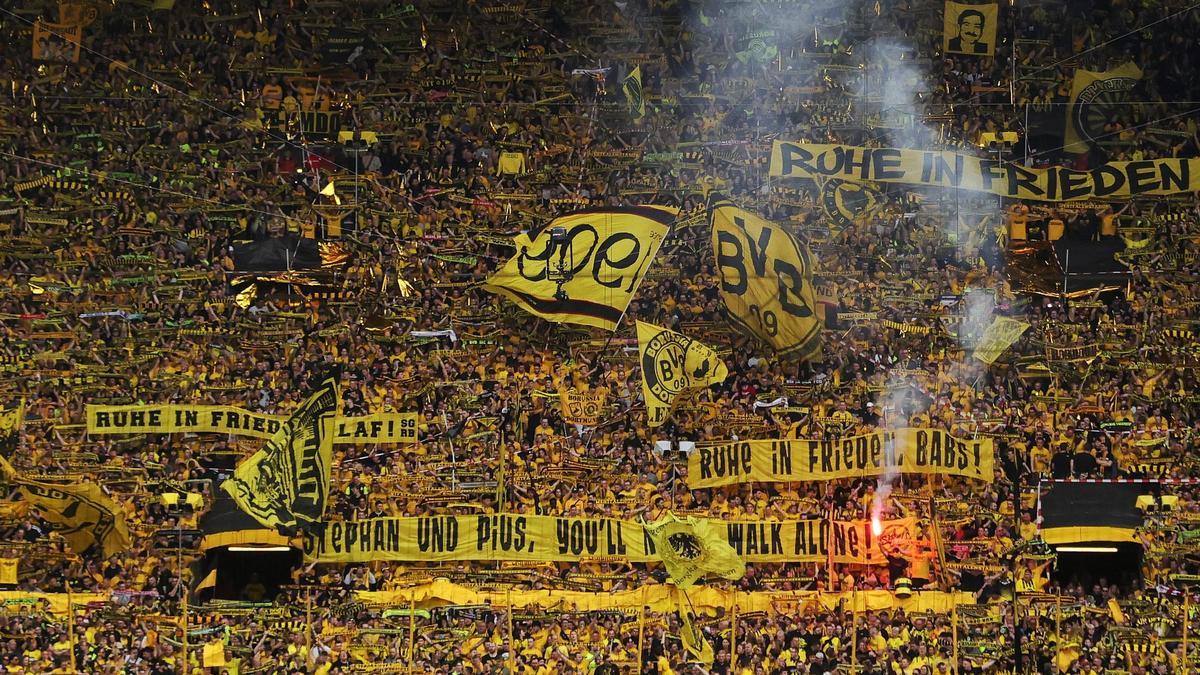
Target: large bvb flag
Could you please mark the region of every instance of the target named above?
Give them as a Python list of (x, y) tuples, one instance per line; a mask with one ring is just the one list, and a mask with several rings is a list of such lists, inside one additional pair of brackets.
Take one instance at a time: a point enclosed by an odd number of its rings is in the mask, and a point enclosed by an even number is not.
[(677, 396), (685, 390), (701, 388), (724, 381), (728, 374), (727, 367), (714, 350), (698, 341), (676, 332), (648, 323), (637, 321), (637, 332), (639, 347), (639, 356), (649, 427), (661, 426), (669, 417)]
[(489, 278), (482, 288), (509, 298), (526, 311), (553, 322), (580, 324), (615, 330), (659, 248), (678, 210), (670, 207), (640, 206), (582, 210), (556, 219), (539, 230), (517, 235), (513, 241), (518, 253)]
[(82, 554), (95, 546), (103, 557), (108, 558), (129, 546), (130, 538), (123, 511), (94, 483), (87, 482), (73, 485), (60, 485), (26, 479), (18, 474), (9, 463), (0, 456), (0, 483), (8, 483), (63, 537), (74, 552)]
[(232, 477), (220, 486), (230, 494), (240, 508), (264, 526), (290, 536), (301, 530), (318, 532), (326, 506), (329, 489), (334, 420), (338, 413), (340, 394), (338, 385), (339, 371), (335, 370), (325, 376), (316, 389), (285, 422), (263, 448), (242, 462), (236, 469)]
[(693, 585), (700, 578), (709, 573), (731, 580), (741, 579), (745, 573), (745, 563), (715, 525), (707, 520), (689, 516), (686, 520), (681, 520), (671, 513), (654, 523), (645, 525), (645, 531), (653, 542), (656, 552), (676, 586), (683, 588)]
[(721, 295), (728, 318), (741, 329), (771, 345), (779, 355), (806, 359), (819, 355), (821, 323), (816, 313), (816, 302), (811, 280), (810, 256), (805, 246), (784, 229), (741, 208), (713, 192), (709, 200), (713, 250), (721, 280)]

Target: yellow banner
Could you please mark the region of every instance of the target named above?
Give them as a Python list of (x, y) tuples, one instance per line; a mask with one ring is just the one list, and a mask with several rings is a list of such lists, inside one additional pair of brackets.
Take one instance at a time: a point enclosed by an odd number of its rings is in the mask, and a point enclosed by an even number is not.
[(583, 392), (573, 388), (559, 390), (561, 412), (564, 420), (569, 423), (590, 427), (597, 426), (601, 421), (606, 408), (607, 396), (606, 392), (594, 390)]
[[(437, 561), (576, 561), (587, 558), (612, 558), (634, 562), (660, 562), (661, 558), (650, 535), (640, 523), (611, 519), (594, 519), (512, 514), (484, 514), (474, 515), (379, 518), (357, 521), (329, 521), (322, 534), (304, 537), (305, 558), (328, 564), (390, 560)], [(798, 520), (794, 521), (708, 521), (710, 525), (745, 562), (825, 562), (832, 551), (834, 563), (885, 564), (887, 556), (913, 536), (913, 519), (885, 521), (882, 536), (873, 536), (869, 521)]]
[(943, 47), (945, 53), (952, 53), (982, 56), (994, 56), (998, 19), (998, 4), (971, 5), (950, 1), (946, 1), (944, 9)]
[(582, 324), (614, 331), (656, 254), (678, 210), (671, 207), (640, 206), (583, 210), (554, 220), (540, 230), (517, 235), (512, 242), (518, 253), (486, 281), (482, 289), (508, 297), (524, 310), (549, 321)]
[[(197, 433), (225, 433), (269, 440), (281, 427), (288, 417), (254, 412), (231, 406), (166, 404), (107, 406), (89, 404), (86, 408), (87, 434), (144, 434)], [(336, 418), (333, 428), (334, 444), (417, 443), (417, 413), (378, 413), (364, 416)]]
[(1143, 73), (1140, 68), (1130, 61), (1108, 71), (1091, 71), (1080, 69), (1075, 71), (1067, 112), (1064, 140), (1064, 150), (1073, 153), (1088, 152), (1088, 144), (1115, 138), (1104, 128), (1110, 121), (1114, 104), (1119, 104), (1136, 85)]
[(1014, 198), (1042, 201), (1069, 201), (1126, 198), (1145, 195), (1170, 195), (1200, 190), (1200, 159), (1175, 158), (1126, 162), (1113, 162), (1085, 171), (1058, 166), (1046, 169), (1034, 169), (990, 158), (958, 154), (951, 152), (774, 141), (769, 170), (771, 176), (789, 178), (831, 178), (844, 180), (933, 186), (983, 192)]
[(240, 508), (266, 528), (290, 534), (301, 528), (319, 528), (323, 519), (329, 490), (332, 449), (331, 429), (340, 406), (340, 394), (337, 380), (340, 374), (332, 374), (324, 379), (318, 388), (307, 398), (263, 448), (239, 464), (230, 479), (222, 483), (221, 488), (231, 495)]
[(673, 407), (677, 395), (687, 389), (701, 388), (724, 381), (728, 374), (727, 367), (714, 350), (698, 341), (671, 330), (648, 323), (637, 321), (637, 330), (644, 399), (646, 403), (649, 427), (657, 427), (666, 422)]
[(780, 355), (810, 358), (819, 353), (821, 324), (816, 314), (809, 253), (803, 245), (785, 230), (714, 194), (710, 196), (709, 213), (712, 226), (712, 244), (721, 280), (721, 296), (729, 319), (739, 327), (771, 345)]
[(688, 486), (693, 489), (756, 482), (800, 482), (878, 476), (893, 468), (901, 473), (956, 475), (993, 482), (994, 447), (991, 438), (959, 439), (942, 430), (918, 428), (904, 428), (893, 431), (878, 431), (870, 434), (826, 440), (764, 440), (733, 442), (696, 449), (688, 458)]
[(996, 317), (980, 339), (973, 352), (973, 357), (990, 365), (1022, 335), (1030, 327), (1029, 323), (1005, 317)]

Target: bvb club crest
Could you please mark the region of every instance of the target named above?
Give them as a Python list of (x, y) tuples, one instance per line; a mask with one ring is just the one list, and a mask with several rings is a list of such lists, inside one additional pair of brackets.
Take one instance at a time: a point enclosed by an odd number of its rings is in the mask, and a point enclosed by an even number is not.
[(702, 381), (711, 374), (716, 365), (711, 359), (704, 359), (698, 364), (694, 364), (689, 368), (687, 354), (694, 341), (682, 335), (668, 331), (662, 331), (653, 338), (645, 348), (642, 363), (642, 368), (648, 387), (655, 397), (662, 401), (670, 401), (676, 394), (691, 387), (692, 380)]

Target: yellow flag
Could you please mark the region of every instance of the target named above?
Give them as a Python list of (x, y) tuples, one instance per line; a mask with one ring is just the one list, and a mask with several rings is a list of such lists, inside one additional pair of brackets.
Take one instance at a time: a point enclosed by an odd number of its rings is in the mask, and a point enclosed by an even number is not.
[(710, 573), (731, 580), (741, 579), (745, 572), (745, 563), (718, 529), (707, 520), (688, 516), (687, 520), (680, 520), (671, 513), (654, 523), (645, 525), (645, 532), (653, 543), (656, 555), (660, 558), (677, 587), (684, 588), (693, 585), (699, 578)]
[(670, 207), (641, 206), (583, 210), (554, 220), (540, 230), (519, 234), (513, 239), (518, 253), (486, 281), (482, 289), (507, 297), (528, 312), (553, 322), (580, 324), (615, 330), (659, 248), (678, 210)]
[(819, 355), (821, 324), (817, 316), (809, 253), (804, 245), (783, 228), (740, 208), (713, 192), (709, 201), (713, 249), (721, 280), (721, 293), (727, 316), (737, 326), (771, 345), (780, 355), (807, 359)]
[(240, 508), (265, 527), (290, 535), (301, 529), (311, 530), (322, 521), (328, 497), (334, 425), (340, 404), (338, 380), (341, 374), (335, 371), (325, 377), (318, 387), (283, 424), (262, 449), (239, 464), (231, 478), (220, 486), (231, 495)]
[(714, 651), (710, 642), (705, 638), (703, 633), (694, 623), (695, 617), (689, 602), (679, 604), (678, 612), (681, 622), (680, 638), (683, 646), (690, 656), (690, 661), (698, 661), (710, 667), (714, 660)]
[(561, 412), (564, 420), (568, 423), (589, 427), (593, 427), (598, 425), (606, 408), (607, 400), (607, 393), (603, 390), (580, 391), (573, 387), (559, 389)]
[(973, 352), (973, 357), (990, 365), (1030, 327), (1029, 323), (1005, 317), (995, 317), (978, 342)]
[(635, 67), (623, 81), (622, 86), (624, 92), (631, 117), (636, 121), (642, 119), (645, 113), (645, 107), (643, 95), (641, 72), (640, 65)]
[(637, 328), (641, 372), (649, 425), (653, 427), (662, 425), (669, 418), (676, 396), (684, 390), (704, 387), (724, 381), (729, 370), (713, 349), (697, 341), (674, 331), (648, 323), (637, 321)]
[(217, 568), (214, 568), (207, 574), (203, 580), (199, 583), (195, 589), (196, 594), (208, 588), (215, 588), (217, 584)]
[(981, 56), (993, 56), (995, 51), (998, 20), (998, 4), (964, 4), (947, 0), (944, 7), (943, 28), (943, 52)]
[(1108, 133), (1103, 129), (1110, 119), (1114, 105), (1119, 105), (1142, 77), (1142, 70), (1130, 61), (1111, 70), (1098, 72), (1079, 69), (1075, 71), (1070, 98), (1068, 104), (1063, 150), (1072, 153), (1087, 152), (1089, 143), (1105, 140)]
[(0, 482), (9, 482), (29, 505), (38, 511), (42, 518), (54, 525), (56, 530), (76, 553), (83, 553), (97, 545), (103, 558), (108, 558), (129, 546), (130, 538), (122, 509), (105, 494), (97, 484), (88, 482), (74, 485), (59, 485), (30, 480), (21, 477), (6, 460), (0, 457)]
[(227, 662), (225, 652), (225, 644), (219, 640), (207, 643), (203, 646), (202, 657), (203, 666), (206, 668), (220, 667), (225, 666)]
[(18, 583), (18, 568), (19, 560), (15, 558), (0, 558), (0, 584), (5, 584), (14, 585)]

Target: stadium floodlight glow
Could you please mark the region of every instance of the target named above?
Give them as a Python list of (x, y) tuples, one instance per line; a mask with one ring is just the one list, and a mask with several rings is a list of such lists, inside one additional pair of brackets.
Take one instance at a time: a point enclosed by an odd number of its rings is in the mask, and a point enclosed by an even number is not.
[(1058, 553), (1117, 553), (1119, 548), (1112, 546), (1060, 546), (1055, 548)]
[(292, 548), (288, 546), (269, 546), (230, 546), (227, 550), (231, 552), (287, 552), (292, 550)]

